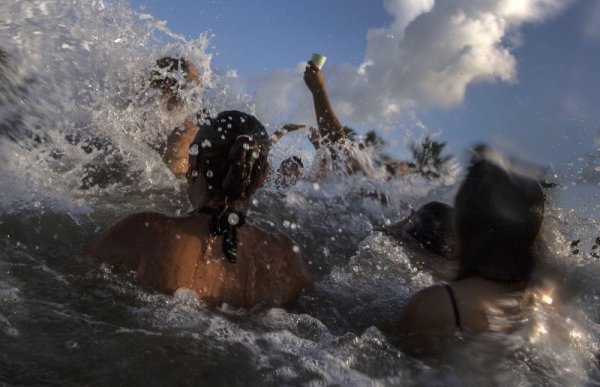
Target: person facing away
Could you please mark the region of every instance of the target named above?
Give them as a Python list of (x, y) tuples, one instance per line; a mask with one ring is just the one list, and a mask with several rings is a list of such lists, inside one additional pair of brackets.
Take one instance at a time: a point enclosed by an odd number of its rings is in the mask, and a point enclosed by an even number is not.
[(428, 341), (434, 337), (449, 336), (458, 331), (477, 333), (493, 331), (505, 331), (512, 328), (511, 321), (517, 320), (527, 300), (526, 293), (536, 261), (534, 246), (542, 224), (544, 208), (544, 196), (538, 181), (507, 170), (486, 159), (474, 158), (467, 174), (455, 198), (454, 229), (456, 240), (455, 250), (459, 263), (458, 277), (451, 283), (432, 286), (418, 292), (410, 300), (396, 326), (397, 332), (414, 348), (427, 348)]
[(267, 232), (246, 222), (246, 213), (251, 196), (263, 183), (268, 172), (269, 138), (263, 125), (251, 115), (236, 111), (224, 111), (202, 125), (189, 150), (188, 192), (195, 211), (186, 216), (177, 217), (151, 212), (137, 213), (129, 216), (106, 229), (87, 249), (87, 254), (108, 264), (121, 265), (138, 272), (139, 281), (144, 285), (170, 293), (179, 288), (188, 288), (194, 291), (200, 299), (214, 305), (226, 303), (235, 307), (250, 308), (258, 304), (276, 306), (288, 304), (313, 287), (306, 265), (295, 243), (284, 235)]

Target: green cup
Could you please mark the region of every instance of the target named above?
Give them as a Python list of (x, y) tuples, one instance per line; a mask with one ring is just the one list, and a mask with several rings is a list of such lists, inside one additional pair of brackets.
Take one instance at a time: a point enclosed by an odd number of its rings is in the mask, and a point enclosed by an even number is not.
[(327, 58), (327, 57), (322, 55), (318, 53), (312, 53), (311, 59), (310, 60), (314, 65), (320, 69), (322, 69), (323, 65), (324, 65)]

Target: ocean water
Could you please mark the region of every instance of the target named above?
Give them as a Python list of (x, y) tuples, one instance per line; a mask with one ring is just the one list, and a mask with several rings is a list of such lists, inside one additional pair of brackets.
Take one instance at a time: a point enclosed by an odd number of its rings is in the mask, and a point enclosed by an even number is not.
[[(103, 1), (31, 0), (0, 2), (0, 47), (6, 54), (0, 65), (0, 308), (0, 382), (7, 384), (60, 385), (209, 385), (599, 385), (600, 321), (600, 258), (595, 257), (595, 243), (600, 234), (589, 193), (595, 188), (558, 180), (564, 188), (551, 192), (542, 236), (546, 252), (537, 276), (550, 278), (562, 307), (554, 309), (541, 301), (529, 310), (522, 328), (513, 332), (453, 338), (439, 356), (425, 360), (413, 357), (389, 335), (389, 327), (414, 292), (449, 277), (453, 263), (429, 256), (417, 247), (380, 231), (382, 226), (401, 219), (413, 208), (433, 199), (451, 202), (461, 175), (459, 167), (439, 181), (413, 177), (391, 180), (351, 176), (314, 184), (307, 181), (285, 190), (277, 190), (271, 182), (257, 193), (249, 214), (250, 223), (288, 234), (298, 242), (316, 280), (316, 290), (291, 309), (272, 308), (249, 311), (207, 306), (184, 288), (169, 296), (138, 285), (134, 273), (119, 273), (88, 260), (80, 253), (99, 231), (126, 214), (143, 209), (183, 214), (190, 210), (184, 184), (173, 177), (147, 144), (159, 141), (187, 115), (204, 108), (216, 112), (230, 107), (254, 112), (248, 96), (232, 95), (212, 69), (208, 35), (189, 41), (169, 31), (159, 20), (133, 11), (126, 4)], [(181, 112), (167, 112), (144, 86), (144, 76), (157, 57), (182, 53), (200, 69), (203, 84), (184, 93), (187, 103)], [(306, 151), (290, 147), (272, 152), (273, 166), (286, 154)], [(387, 196), (387, 205), (364, 193), (372, 189)]]

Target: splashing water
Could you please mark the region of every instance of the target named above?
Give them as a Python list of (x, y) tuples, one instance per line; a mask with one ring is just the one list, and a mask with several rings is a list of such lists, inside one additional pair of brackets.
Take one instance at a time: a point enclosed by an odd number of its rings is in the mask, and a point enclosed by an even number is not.
[[(349, 176), (316, 183), (305, 180), (285, 190), (275, 190), (272, 178), (267, 187), (258, 192), (248, 216), (251, 222), (292, 236), (316, 278), (316, 293), (303, 298), (298, 309), (288, 311), (277, 308), (253, 312), (209, 307), (184, 288), (169, 296), (139, 287), (133, 274), (116, 274), (79, 256), (83, 247), (99, 230), (128, 213), (142, 209), (183, 214), (189, 209), (185, 192), (152, 147), (191, 114), (206, 109), (212, 112), (234, 107), (253, 112), (247, 96), (230, 95), (212, 69), (206, 34), (188, 41), (149, 15), (134, 12), (125, 3), (28, 0), (0, 3), (0, 161), (4, 169), (0, 177), (0, 232), (3, 236), (0, 254), (0, 381), (17, 384), (125, 384), (151, 380), (155, 384), (202, 383), (237, 384), (332, 384), (355, 385), (406, 384), (529, 384), (570, 385), (600, 383), (596, 362), (599, 349), (600, 293), (596, 285), (600, 270), (593, 243), (600, 231), (596, 221), (551, 205), (544, 226), (548, 263), (539, 270), (553, 274), (566, 305), (560, 313), (548, 306), (548, 296), (533, 307), (521, 331), (457, 339), (447, 354), (432, 364), (416, 360), (394, 344), (386, 334), (385, 324), (397, 317), (411, 294), (446, 277), (448, 264), (425, 265), (419, 252), (376, 229), (408, 215), (408, 211), (432, 199), (451, 202), (458, 179), (457, 169), (437, 181), (413, 177), (386, 181), (378, 172), (371, 177)], [(157, 57), (181, 54), (199, 68), (202, 82), (184, 93), (185, 105), (181, 110), (167, 111), (162, 100), (144, 85)], [(309, 164), (313, 155), (292, 144), (273, 149), (271, 163), (295, 153)], [(579, 239), (577, 254), (569, 243)]]

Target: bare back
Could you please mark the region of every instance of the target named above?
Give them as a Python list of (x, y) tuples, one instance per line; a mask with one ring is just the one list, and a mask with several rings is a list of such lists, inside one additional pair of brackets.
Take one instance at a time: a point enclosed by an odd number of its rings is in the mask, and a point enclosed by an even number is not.
[(181, 287), (194, 290), (200, 298), (212, 304), (226, 303), (236, 307), (250, 307), (260, 304), (275, 306), (283, 305), (295, 300), (304, 292), (313, 287), (306, 265), (299, 252), (294, 251), (294, 243), (288, 238), (279, 234), (271, 234), (249, 224), (238, 227), (237, 263), (231, 263), (224, 258), (222, 247), (222, 236), (211, 236), (209, 230), (210, 216), (205, 214), (182, 217), (172, 217), (154, 213), (141, 213), (129, 216), (104, 232), (87, 250), (90, 255), (111, 264), (122, 264), (138, 272), (140, 283), (167, 292), (172, 292)]

